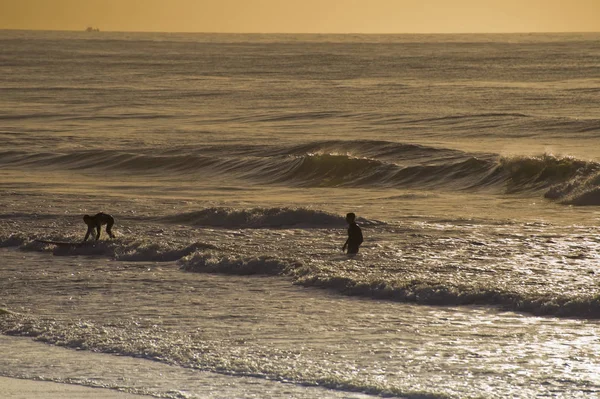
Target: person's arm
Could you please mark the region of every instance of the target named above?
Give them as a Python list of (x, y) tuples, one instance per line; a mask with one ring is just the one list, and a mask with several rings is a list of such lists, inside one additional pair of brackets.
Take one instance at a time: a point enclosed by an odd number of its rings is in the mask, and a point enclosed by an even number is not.
[(342, 248), (342, 251), (345, 252), (348, 245), (348, 243), (350, 239), (350, 237), (348, 237), (348, 238), (344, 244)]
[(96, 237), (96, 241), (99, 240), (101, 232), (101, 224), (97, 224), (96, 229), (97, 233)]

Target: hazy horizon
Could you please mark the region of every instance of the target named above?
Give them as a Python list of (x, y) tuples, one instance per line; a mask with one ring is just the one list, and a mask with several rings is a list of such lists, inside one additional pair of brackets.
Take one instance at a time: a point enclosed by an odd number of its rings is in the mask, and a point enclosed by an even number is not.
[(89, 26), (105, 31), (126, 32), (220, 33), (354, 34), (409, 34), (534, 33), (600, 32), (600, 2), (593, 0), (573, 0), (567, 4), (559, 0), (489, 0), (484, 2), (477, 0), (325, 0), (283, 1), (271, 0), (206, 0), (202, 1), (182, 0), (149, 0), (142, 2), (131, 0), (91, 0), (84, 2), (69, 0), (4, 0), (0, 5), (0, 30), (46, 30), (75, 31), (84, 30)]
[(0, 31), (26, 31), (49, 32), (82, 32), (89, 28), (99, 29), (98, 32), (113, 33), (151, 33), (174, 34), (209, 34), (228, 35), (232, 34), (239, 35), (363, 35), (367, 36), (371, 35), (375, 36), (414, 35), (505, 35), (528, 34), (536, 35), (553, 34), (591, 34), (600, 33), (600, 29), (596, 31), (519, 31), (493, 32), (470, 32), (466, 31), (462, 32), (387, 32), (383, 33), (365, 32), (261, 32), (231, 31), (224, 32), (208, 31), (162, 31), (158, 30), (154, 31), (150, 30), (107, 30), (95, 25), (89, 25), (79, 29), (43, 29), (7, 28), (0, 28)]

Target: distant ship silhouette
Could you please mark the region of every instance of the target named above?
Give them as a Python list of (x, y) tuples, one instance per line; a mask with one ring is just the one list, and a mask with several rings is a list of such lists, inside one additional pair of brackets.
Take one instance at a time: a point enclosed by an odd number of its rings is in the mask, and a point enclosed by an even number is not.
[(88, 32), (98, 32), (101, 30), (98, 28), (94, 28), (90, 26), (88, 26), (85, 31)]

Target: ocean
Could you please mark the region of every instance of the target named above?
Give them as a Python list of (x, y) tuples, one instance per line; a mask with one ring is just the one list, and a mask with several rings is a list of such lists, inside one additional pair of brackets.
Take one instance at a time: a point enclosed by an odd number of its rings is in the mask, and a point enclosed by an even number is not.
[[(398, 35), (285, 35), (0, 31), (0, 376), (101, 387), (161, 398), (600, 398), (600, 254), (600, 34)], [(82, 216), (103, 211), (115, 216), (114, 240), (103, 230), (101, 240), (80, 245), (53, 245), (35, 240), (81, 243), (87, 230)], [(347, 212), (355, 212), (365, 238), (357, 256), (343, 254)]]

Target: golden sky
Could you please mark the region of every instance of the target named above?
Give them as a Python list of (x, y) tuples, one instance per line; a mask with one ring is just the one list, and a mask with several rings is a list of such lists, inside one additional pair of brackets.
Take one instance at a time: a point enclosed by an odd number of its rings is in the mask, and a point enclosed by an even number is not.
[(531, 32), (600, 31), (600, 0), (0, 0), (0, 29), (82, 30), (89, 26), (97, 27), (104, 31), (214, 32), (315, 33), (418, 33)]

